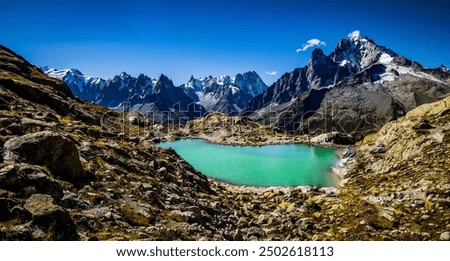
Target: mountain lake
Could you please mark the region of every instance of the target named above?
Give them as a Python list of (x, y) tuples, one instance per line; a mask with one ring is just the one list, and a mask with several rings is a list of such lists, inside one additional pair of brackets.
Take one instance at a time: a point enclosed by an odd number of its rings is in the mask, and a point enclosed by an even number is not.
[(207, 176), (223, 182), (239, 185), (256, 186), (308, 186), (327, 187), (334, 186), (333, 174), (331, 172), (331, 168), (336, 165), (338, 159), (335, 149), (297, 144), (267, 145), (261, 146), (237, 146), (213, 144), (201, 139), (186, 139), (170, 142), (163, 142), (156, 146), (173, 149), (196, 169)]

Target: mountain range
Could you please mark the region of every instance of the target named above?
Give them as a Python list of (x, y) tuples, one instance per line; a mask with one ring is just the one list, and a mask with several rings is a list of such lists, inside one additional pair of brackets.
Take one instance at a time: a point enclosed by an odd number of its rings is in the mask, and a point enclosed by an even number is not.
[(245, 106), (257, 95), (263, 93), (267, 88), (267, 86), (256, 72), (252, 71), (241, 74), (238, 74), (233, 78), (229, 76), (222, 76), (216, 77), (208, 76), (197, 79), (192, 76), (187, 83), (181, 86), (190, 97), (204, 107), (208, 112), (221, 112), (229, 114), (239, 114)]
[(42, 67), (45, 74), (63, 80), (79, 98), (112, 108), (138, 111), (147, 114), (165, 112), (177, 115), (176, 119), (182, 118), (191, 119), (199, 117), (208, 112), (221, 112), (231, 115), (242, 115), (268, 125), (299, 133), (319, 133), (336, 131), (359, 135), (377, 130), (385, 123), (404, 115), (408, 111), (422, 104), (439, 100), (450, 92), (450, 71), (444, 64), (435, 69), (428, 69), (386, 47), (379, 45), (373, 40), (356, 30), (339, 41), (334, 50), (327, 56), (319, 47), (313, 50), (308, 64), (283, 75), (268, 88), (255, 71), (248, 72), (232, 77), (228, 76), (191, 78), (184, 84), (177, 86), (163, 74), (155, 80), (141, 73), (136, 79), (124, 72), (107, 80), (83, 75), (79, 70), (73, 69), (58, 70)]
[(188, 114), (188, 118), (200, 117), (207, 112), (221, 112), (229, 114), (237, 114), (257, 95), (262, 93), (268, 87), (255, 71), (238, 74), (234, 77), (226, 76), (213, 77), (209, 76), (198, 78), (191, 77), (186, 83), (176, 87), (167, 76), (161, 74), (157, 79), (153, 79), (144, 74), (134, 77), (124, 72), (107, 80), (97, 77), (86, 76), (77, 69), (67, 69), (59, 70), (47, 67), (40, 68), (49, 76), (62, 80), (70, 87), (75, 96), (81, 99), (99, 104), (111, 108), (122, 109), (126, 106), (131, 110), (147, 114), (156, 112), (189, 111), (190, 106), (196, 108)]

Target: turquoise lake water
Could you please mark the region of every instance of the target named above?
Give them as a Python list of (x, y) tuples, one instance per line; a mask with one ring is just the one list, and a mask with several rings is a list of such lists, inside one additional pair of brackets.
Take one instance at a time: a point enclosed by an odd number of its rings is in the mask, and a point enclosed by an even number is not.
[(188, 162), (196, 169), (208, 176), (227, 183), (254, 186), (296, 186), (300, 185), (319, 186), (333, 186), (332, 174), (330, 172), (330, 168), (336, 164), (337, 158), (335, 149), (309, 146), (296, 144), (282, 145), (252, 146), (236, 146), (212, 144), (200, 139), (187, 139), (171, 142), (167, 142), (158, 144), (159, 147), (171, 147), (183, 158)]

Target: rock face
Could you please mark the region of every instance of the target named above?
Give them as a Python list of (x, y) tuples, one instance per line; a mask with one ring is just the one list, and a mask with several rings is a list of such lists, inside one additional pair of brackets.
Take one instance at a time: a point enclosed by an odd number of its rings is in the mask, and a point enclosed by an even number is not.
[(420, 65), (399, 55), (388, 48), (378, 45), (371, 39), (366, 36), (362, 36), (359, 32), (355, 32), (339, 42), (332, 53), (327, 56), (319, 49), (313, 50), (309, 63), (304, 67), (285, 74), (262, 94), (255, 97), (244, 109), (243, 114), (249, 116), (253, 119), (293, 132), (309, 133), (315, 135), (335, 131), (351, 134), (364, 134), (376, 131), (387, 122), (401, 117), (408, 111), (422, 104), (439, 100), (450, 92), (448, 71), (438, 69), (425, 69)]
[(50, 169), (54, 176), (73, 181), (84, 181), (87, 177), (86, 172), (84, 171), (80, 161), (78, 150), (73, 141), (70, 140), (56, 133), (47, 131), (24, 135), (10, 139), (4, 144), (3, 159), (8, 162), (21, 162), (44, 166)]

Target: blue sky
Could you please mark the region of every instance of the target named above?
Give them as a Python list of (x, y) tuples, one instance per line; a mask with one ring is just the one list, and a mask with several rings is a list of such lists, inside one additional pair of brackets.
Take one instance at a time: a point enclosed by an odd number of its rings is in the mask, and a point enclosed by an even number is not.
[[(354, 30), (359, 30), (373, 39), (379, 44), (389, 47), (398, 53), (416, 61), (427, 67), (437, 67), (442, 63), (450, 66), (449, 44), (450, 40), (450, 0), (406, 1), (385, 0), (371, 1), (337, 1), (239, 0), (183, 1), (179, 0), (117, 1), (44, 1), (0, 0), (0, 43), (14, 50), (35, 64), (61, 68), (78, 68), (85, 74), (107, 78), (124, 71), (136, 76), (140, 72), (156, 78), (161, 72), (168, 75), (177, 85), (187, 81), (191, 75), (197, 76), (233, 74), (254, 70), (270, 85), (284, 73), (305, 65), (308, 61), (313, 48), (296, 53), (310, 39), (319, 39), (327, 45), (321, 47), (326, 53), (330, 53), (339, 40)], [(276, 75), (266, 74), (276, 71)]]

